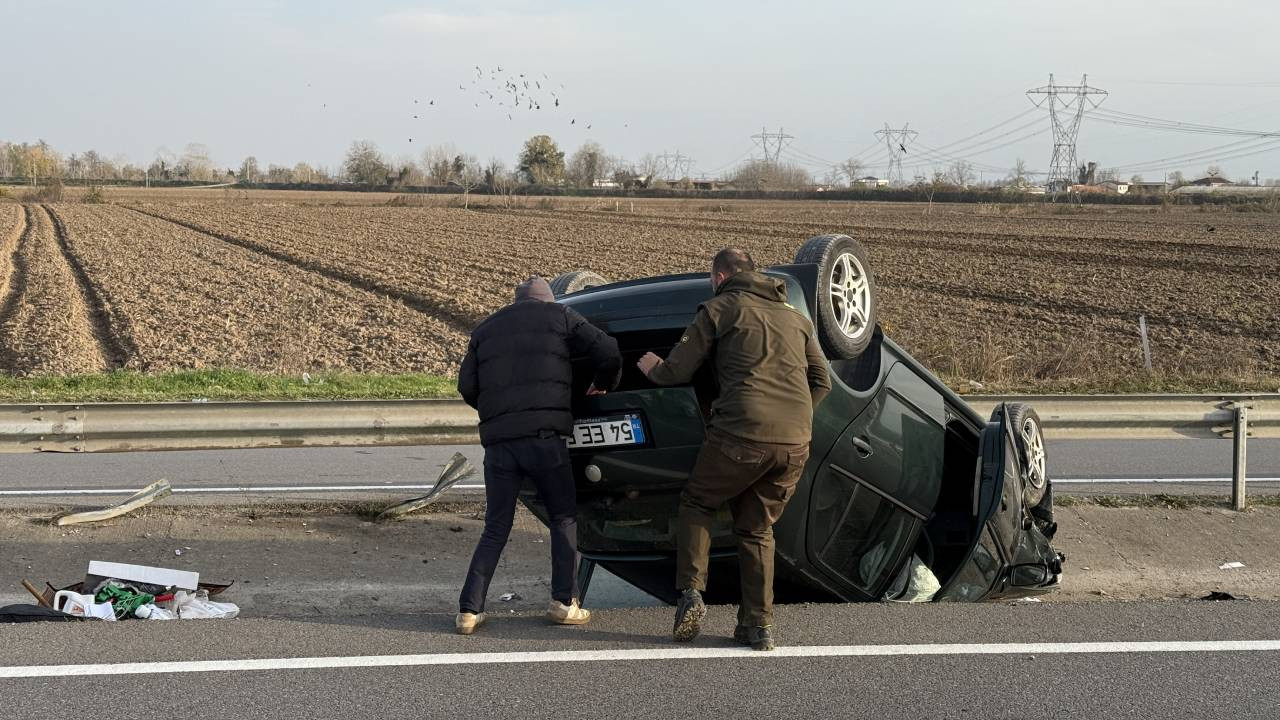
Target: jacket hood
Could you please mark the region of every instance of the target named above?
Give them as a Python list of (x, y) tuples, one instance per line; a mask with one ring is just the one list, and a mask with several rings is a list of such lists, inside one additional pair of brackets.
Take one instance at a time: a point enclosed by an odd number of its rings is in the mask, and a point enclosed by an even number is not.
[(545, 278), (534, 275), (516, 287), (514, 299), (517, 302), (528, 300), (535, 300), (545, 302), (555, 302), (554, 294)]
[(771, 301), (782, 302), (787, 302), (786, 284), (783, 280), (763, 274), (757, 271), (742, 271), (728, 278), (718, 288), (716, 294), (738, 291), (750, 293)]

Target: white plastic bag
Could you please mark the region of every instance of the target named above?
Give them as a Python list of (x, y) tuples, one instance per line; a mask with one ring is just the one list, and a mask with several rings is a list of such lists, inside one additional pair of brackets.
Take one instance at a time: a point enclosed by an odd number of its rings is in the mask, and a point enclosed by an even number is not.
[(209, 600), (206, 592), (202, 590), (194, 594), (183, 591), (176, 592), (173, 600), (166, 603), (166, 609), (173, 613), (178, 619), (229, 619), (237, 616), (239, 612), (239, 607), (231, 603), (216, 602)]
[(913, 555), (910, 566), (908, 587), (899, 600), (907, 602), (930, 602), (940, 589), (940, 583), (932, 571), (922, 562), (918, 556)]

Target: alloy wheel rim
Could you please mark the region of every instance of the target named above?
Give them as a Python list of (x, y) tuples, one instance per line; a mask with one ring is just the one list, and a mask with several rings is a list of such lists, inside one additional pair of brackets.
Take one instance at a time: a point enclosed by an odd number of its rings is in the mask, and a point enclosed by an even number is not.
[(1043, 438), (1037, 423), (1033, 418), (1028, 417), (1024, 420), (1020, 431), (1026, 450), (1028, 466), (1027, 470), (1029, 483), (1036, 489), (1044, 488), (1046, 481), (1046, 456)]
[(829, 282), (829, 295), (837, 326), (843, 334), (851, 339), (857, 339), (867, 331), (870, 312), (871, 294), (870, 284), (865, 271), (858, 258), (851, 253), (846, 252), (838, 256), (834, 264)]

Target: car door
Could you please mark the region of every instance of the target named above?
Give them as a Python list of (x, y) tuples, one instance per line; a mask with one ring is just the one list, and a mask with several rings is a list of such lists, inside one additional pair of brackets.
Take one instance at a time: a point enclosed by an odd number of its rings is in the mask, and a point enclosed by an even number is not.
[(988, 423), (981, 433), (974, 506), (974, 521), (980, 529), (968, 556), (949, 582), (938, 593), (937, 600), (968, 602), (979, 600), (988, 595), (1003, 575), (1015, 536), (1015, 516), (1020, 511), (1019, 470), (1018, 458), (1004, 412), (996, 414), (996, 422)]
[(936, 500), (941, 483), (944, 436), (940, 396), (935, 413), (930, 396), (922, 396), (909, 367), (902, 365), (893, 368), (883, 388), (842, 434), (815, 475), (811, 496), (807, 541), (809, 560), (852, 598), (876, 599), (911, 553)]

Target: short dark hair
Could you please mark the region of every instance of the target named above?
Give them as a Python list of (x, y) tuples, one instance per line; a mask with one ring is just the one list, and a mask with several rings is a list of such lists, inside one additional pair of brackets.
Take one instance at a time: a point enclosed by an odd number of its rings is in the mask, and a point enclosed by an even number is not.
[(756, 267), (754, 261), (748, 252), (739, 248), (726, 248), (719, 251), (713, 259), (712, 268), (712, 273), (723, 273), (727, 275), (732, 275), (746, 271), (754, 271)]

